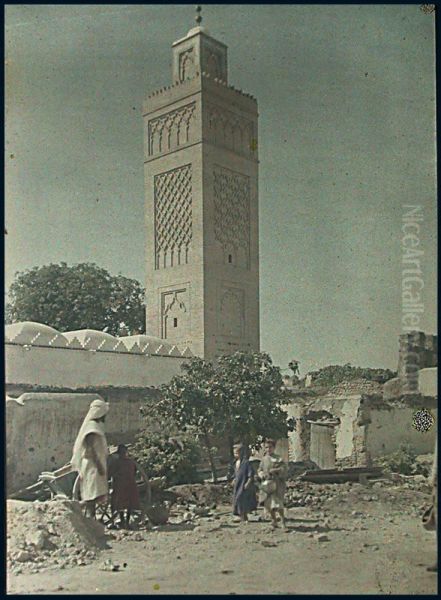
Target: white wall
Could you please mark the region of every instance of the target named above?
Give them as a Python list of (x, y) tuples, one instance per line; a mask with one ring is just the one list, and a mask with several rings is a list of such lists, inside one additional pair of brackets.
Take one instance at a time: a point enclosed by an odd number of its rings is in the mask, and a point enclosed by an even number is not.
[[(96, 394), (68, 393), (25, 393), (17, 400), (6, 400), (6, 444), (7, 466), (7, 487), (9, 492), (19, 489), (35, 482), (41, 471), (52, 471), (70, 461), (74, 441), (92, 400), (101, 397)], [(140, 427), (140, 402), (125, 400), (118, 402), (112, 402), (105, 425), (108, 443), (123, 443), (129, 440)]]
[(421, 369), (418, 374), (418, 384), (419, 392), (425, 396), (438, 397), (438, 386), (437, 367), (429, 368)]
[(81, 349), (31, 346), (27, 350), (23, 345), (5, 344), (6, 384), (29, 384), (43, 386), (76, 389), (99, 386), (129, 387), (157, 387), (162, 384), (169, 382), (172, 377), (180, 372), (180, 365), (187, 359), (178, 357), (96, 351)]
[(435, 418), (435, 424), (429, 432), (419, 432), (412, 425), (413, 415), (419, 409), (411, 407), (398, 407), (387, 410), (371, 410), (371, 422), (367, 428), (367, 440), (366, 438), (367, 449), (372, 458), (393, 452), (399, 449), (400, 445), (404, 443), (408, 443), (414, 448), (417, 453), (430, 453), (434, 451), (434, 447), (436, 435), (436, 430), (437, 410), (429, 409)]
[(354, 430), (353, 425), (357, 418), (357, 415), (360, 404), (360, 396), (349, 399), (342, 404), (341, 413), (339, 414), (340, 420), (340, 424), (336, 429), (336, 458), (339, 459), (350, 457), (352, 454), (354, 447), (353, 441), (354, 437)]
[[(43, 388), (66, 388), (74, 390), (101, 388), (122, 392), (114, 395), (117, 399), (112, 404), (107, 423), (108, 439), (110, 443), (129, 442), (140, 426), (140, 395), (130, 392), (130, 388), (144, 388), (147, 396), (150, 389), (169, 382), (172, 377), (181, 372), (180, 368), (186, 357), (151, 355), (136, 353), (84, 349), (43, 345), (42, 346), (5, 343), (6, 389), (28, 385)], [(42, 471), (58, 468), (70, 460), (73, 442), (91, 401), (96, 395), (76, 393), (62, 394), (40, 393), (31, 393), (20, 396), (25, 402), (24, 406), (12, 400), (7, 400), (7, 484), (9, 492), (34, 482)]]

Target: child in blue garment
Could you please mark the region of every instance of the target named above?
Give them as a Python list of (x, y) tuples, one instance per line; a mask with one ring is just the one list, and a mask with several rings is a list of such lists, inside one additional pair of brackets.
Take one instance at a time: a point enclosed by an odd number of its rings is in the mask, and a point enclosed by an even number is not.
[(249, 460), (249, 451), (247, 447), (241, 444), (236, 444), (233, 449), (235, 459), (234, 489), (233, 494), (233, 511), (234, 515), (239, 516), (242, 522), (247, 522), (249, 513), (257, 509), (257, 502), (256, 491), (254, 483), (254, 472)]

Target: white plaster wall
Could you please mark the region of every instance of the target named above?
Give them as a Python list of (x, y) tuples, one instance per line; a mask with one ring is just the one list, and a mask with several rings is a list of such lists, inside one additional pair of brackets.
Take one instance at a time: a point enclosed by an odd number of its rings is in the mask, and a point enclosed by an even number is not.
[(340, 424), (336, 429), (336, 458), (340, 459), (351, 456), (353, 449), (353, 439), (354, 435), (353, 428), (353, 424), (357, 417), (357, 414), (360, 403), (360, 397), (352, 398), (343, 403), (340, 416)]
[(5, 344), (6, 384), (29, 384), (52, 387), (61, 387), (75, 389), (98, 386), (131, 387), (157, 387), (162, 384), (169, 382), (172, 377), (180, 372), (180, 365), (187, 359), (177, 357), (157, 356), (112, 352), (93, 351), (82, 349), (31, 346), (28, 350), (22, 345)]
[[(407, 408), (399, 407), (388, 410), (371, 410), (371, 422), (367, 428), (367, 435), (366, 440), (367, 450), (373, 458), (377, 456), (391, 453), (399, 449), (400, 445), (404, 443), (408, 443), (419, 453), (428, 453), (433, 452), (436, 436), (436, 425), (430, 431), (425, 433), (417, 431), (412, 425), (413, 416), (417, 409), (411, 407)], [(429, 409), (435, 418), (435, 424), (437, 419), (437, 411), (433, 409)]]
[[(302, 447), (300, 441), (299, 428), (300, 426), (297, 422), (297, 430), (292, 431), (288, 433), (288, 454), (289, 460), (294, 462), (299, 461), (303, 459), (303, 452)], [(289, 405), (285, 405), (283, 408), (287, 414), (287, 418), (292, 418), (299, 419), (303, 412), (303, 407), (299, 404), (293, 404)]]
[(300, 441), (300, 436), (298, 431), (293, 431), (288, 433), (288, 444), (289, 460), (295, 462), (300, 461), (304, 459), (302, 447)]
[(429, 368), (421, 369), (418, 374), (418, 388), (420, 393), (425, 396), (438, 397), (437, 383), (438, 385), (437, 372), (437, 367), (433, 368)]
[[(6, 435), (7, 481), (8, 493), (35, 482), (41, 471), (52, 471), (70, 461), (74, 441), (92, 400), (101, 397), (96, 394), (68, 393), (25, 393), (19, 399), (24, 405), (14, 400), (6, 400)], [(125, 443), (140, 427), (140, 401), (125, 400), (111, 403), (109, 412), (105, 425), (108, 443)]]
[(287, 463), (288, 463), (290, 458), (289, 453), (289, 443), (288, 439), (281, 439), (276, 441), (276, 448), (275, 450), (278, 455)]

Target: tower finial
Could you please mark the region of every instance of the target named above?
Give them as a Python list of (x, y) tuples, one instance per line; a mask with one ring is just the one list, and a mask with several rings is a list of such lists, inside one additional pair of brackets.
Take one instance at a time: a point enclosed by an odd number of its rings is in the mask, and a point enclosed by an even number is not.
[(195, 21), (199, 27), (202, 21), (201, 11), (202, 9), (200, 5), (196, 6), (196, 12)]

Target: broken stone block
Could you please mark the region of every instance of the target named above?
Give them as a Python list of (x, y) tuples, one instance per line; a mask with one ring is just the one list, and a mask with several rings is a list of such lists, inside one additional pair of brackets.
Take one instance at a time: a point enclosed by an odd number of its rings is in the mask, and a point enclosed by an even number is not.
[(21, 550), (16, 556), (15, 560), (18, 562), (25, 562), (32, 561), (34, 557), (35, 556), (31, 553), (25, 550)]
[(47, 532), (43, 530), (38, 530), (32, 533), (27, 539), (27, 543), (33, 546), (39, 550), (48, 549), (55, 546), (49, 541)]

